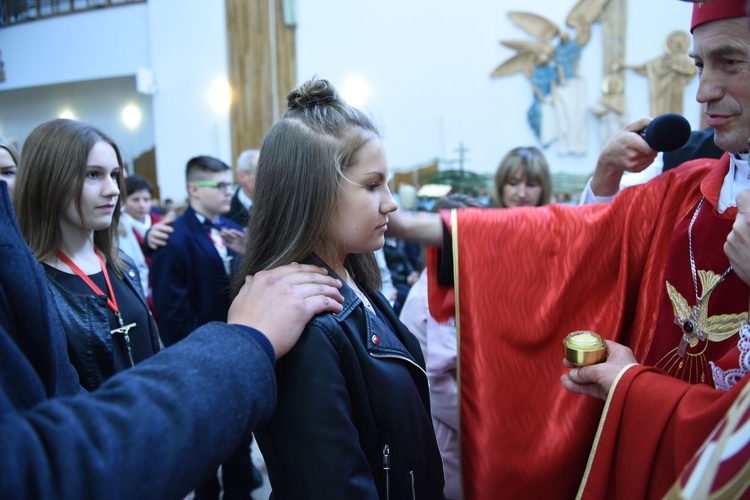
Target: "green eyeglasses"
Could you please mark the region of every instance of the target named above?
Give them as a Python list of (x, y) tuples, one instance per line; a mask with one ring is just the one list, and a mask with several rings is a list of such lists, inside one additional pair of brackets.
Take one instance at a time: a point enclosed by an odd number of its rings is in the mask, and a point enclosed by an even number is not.
[(196, 181), (192, 183), (200, 187), (211, 187), (216, 188), (221, 191), (224, 191), (232, 188), (232, 183), (223, 182), (207, 181)]

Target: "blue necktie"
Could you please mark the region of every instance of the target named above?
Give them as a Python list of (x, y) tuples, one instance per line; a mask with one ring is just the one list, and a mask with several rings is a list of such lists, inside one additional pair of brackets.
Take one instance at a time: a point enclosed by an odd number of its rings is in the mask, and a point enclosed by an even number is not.
[(220, 231), (226, 228), (227, 224), (226, 220), (220, 217), (217, 222), (213, 222), (206, 218), (202, 224), (202, 228), (209, 233), (213, 227)]

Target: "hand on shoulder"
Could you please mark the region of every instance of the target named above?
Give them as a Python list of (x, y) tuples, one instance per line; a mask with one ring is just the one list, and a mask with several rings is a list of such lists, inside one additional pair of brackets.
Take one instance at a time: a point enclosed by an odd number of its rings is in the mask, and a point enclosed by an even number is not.
[(228, 315), (228, 324), (242, 324), (256, 329), (263, 333), (270, 341), (278, 358), (287, 353), (295, 344), (307, 323), (317, 314), (328, 311), (336, 313), (342, 310), (343, 297), (340, 293), (341, 281), (329, 276), (325, 269), (312, 265), (290, 264), (273, 269), (259, 272), (253, 276), (247, 276), (245, 282), (230, 307)]

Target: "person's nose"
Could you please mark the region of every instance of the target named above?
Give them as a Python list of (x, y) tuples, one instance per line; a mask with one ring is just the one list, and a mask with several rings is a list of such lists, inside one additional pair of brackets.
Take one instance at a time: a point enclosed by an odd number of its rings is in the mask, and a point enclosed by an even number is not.
[(393, 212), (398, 209), (398, 204), (392, 194), (389, 188), (386, 187), (387, 192), (387, 196), (385, 198), (381, 203), (381, 212), (385, 214)]
[(105, 182), (104, 190), (103, 195), (107, 197), (114, 197), (119, 196), (120, 192), (118, 181), (116, 177), (108, 176)]
[(696, 96), (696, 100), (701, 103), (704, 104), (720, 100), (723, 96), (724, 92), (724, 88), (721, 83), (721, 79), (716, 77), (716, 72), (708, 68), (704, 67), (699, 78), (698, 90)]

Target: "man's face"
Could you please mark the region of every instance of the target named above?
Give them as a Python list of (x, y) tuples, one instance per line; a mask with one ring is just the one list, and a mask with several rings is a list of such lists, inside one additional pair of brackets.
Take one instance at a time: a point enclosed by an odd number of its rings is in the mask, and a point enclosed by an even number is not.
[(237, 179), (245, 195), (252, 199), (254, 198), (255, 184), (255, 171), (251, 172), (239, 171), (237, 173)]
[(707, 124), (715, 129), (715, 144), (727, 152), (739, 152), (747, 149), (750, 135), (750, 34), (747, 23), (748, 18), (735, 18), (710, 22), (694, 28), (694, 60), (699, 72), (700, 81), (697, 96), (698, 102), (704, 104), (707, 117)]

